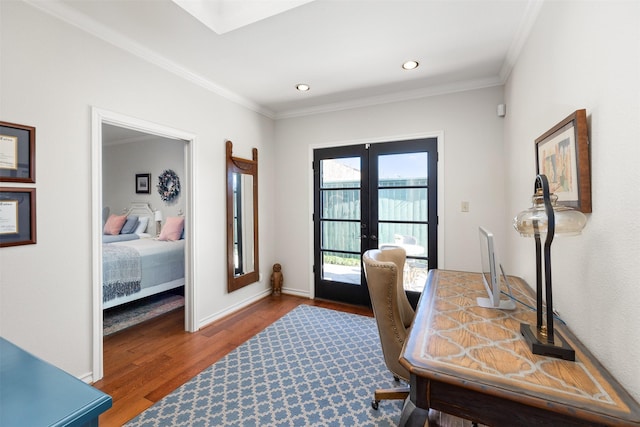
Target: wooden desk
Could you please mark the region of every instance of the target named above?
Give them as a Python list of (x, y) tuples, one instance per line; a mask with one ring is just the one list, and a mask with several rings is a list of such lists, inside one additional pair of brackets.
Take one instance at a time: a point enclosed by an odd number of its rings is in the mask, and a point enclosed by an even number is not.
[[(577, 360), (573, 362), (532, 354), (519, 331), (521, 321), (536, 325), (535, 311), (520, 305), (512, 312), (477, 307), (476, 296), (487, 296), (480, 274), (440, 270), (431, 270), (419, 304), (411, 331), (400, 358), (400, 363), (410, 371), (411, 393), (403, 411), (401, 425), (423, 425), (428, 408), (434, 409), (491, 426), (526, 426), (539, 425), (562, 426), (611, 425), (640, 426), (640, 407), (564, 325), (556, 322), (557, 328), (575, 350)], [(521, 278), (509, 277), (514, 297), (535, 308), (534, 293)]]
[(0, 337), (0, 427), (18, 427), (31, 426), (35, 427), (54, 426), (98, 426), (98, 416), (112, 406), (111, 397), (57, 368), (37, 358)]

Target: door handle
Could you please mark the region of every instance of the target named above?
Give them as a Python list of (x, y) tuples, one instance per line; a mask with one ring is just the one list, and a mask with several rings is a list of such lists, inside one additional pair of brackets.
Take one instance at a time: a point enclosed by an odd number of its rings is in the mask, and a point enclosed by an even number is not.
[(377, 240), (377, 236), (376, 235), (372, 235), (371, 234), (370, 239), (375, 241)]

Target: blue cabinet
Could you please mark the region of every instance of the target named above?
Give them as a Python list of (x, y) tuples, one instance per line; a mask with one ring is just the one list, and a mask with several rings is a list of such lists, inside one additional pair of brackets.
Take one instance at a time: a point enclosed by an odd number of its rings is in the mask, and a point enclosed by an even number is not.
[(0, 427), (81, 426), (98, 426), (98, 416), (113, 405), (111, 397), (58, 368), (37, 358), (4, 339), (0, 337)]

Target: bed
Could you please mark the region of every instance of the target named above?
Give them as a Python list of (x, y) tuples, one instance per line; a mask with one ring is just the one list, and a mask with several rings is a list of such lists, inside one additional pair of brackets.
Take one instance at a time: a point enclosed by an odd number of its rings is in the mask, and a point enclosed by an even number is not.
[[(121, 234), (104, 234), (103, 241), (103, 308), (107, 309), (165, 291), (181, 287), (185, 284), (184, 271), (185, 271), (184, 256), (185, 241), (181, 231), (176, 238), (165, 240), (160, 240), (154, 237), (155, 233), (154, 213), (147, 203), (134, 202), (125, 214), (127, 219), (136, 217), (147, 222), (145, 229)], [(167, 218), (166, 227), (170, 220), (175, 218)], [(108, 221), (105, 225), (105, 231), (108, 227)], [(153, 233), (147, 233), (148, 228)]]

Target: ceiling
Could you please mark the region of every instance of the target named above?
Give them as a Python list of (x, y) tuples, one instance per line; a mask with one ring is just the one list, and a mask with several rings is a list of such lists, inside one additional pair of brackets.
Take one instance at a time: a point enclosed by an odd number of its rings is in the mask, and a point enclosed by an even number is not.
[[(499, 85), (505, 82), (540, 8), (541, 0), (207, 0), (199, 8), (209, 8), (209, 18), (195, 19), (198, 0), (26, 0), (31, 4), (109, 42), (231, 100), (275, 119)], [(407, 60), (417, 60), (421, 66), (413, 70), (403, 70), (400, 65)], [(307, 83), (311, 89), (305, 93), (296, 90), (297, 83)], [(191, 11), (185, 11), (178, 3), (191, 5)], [(265, 5), (277, 6), (271, 11)]]

